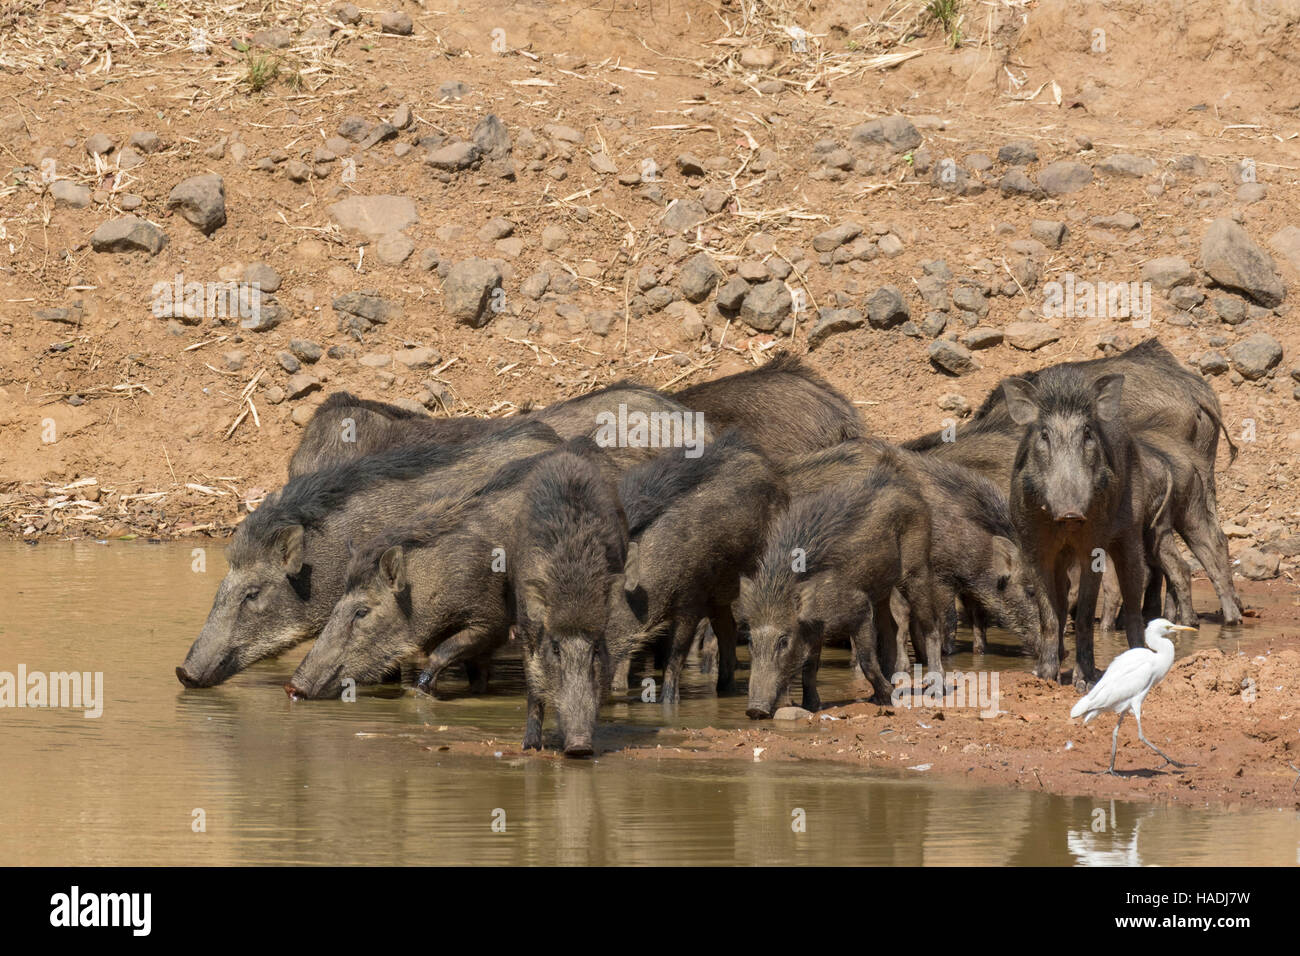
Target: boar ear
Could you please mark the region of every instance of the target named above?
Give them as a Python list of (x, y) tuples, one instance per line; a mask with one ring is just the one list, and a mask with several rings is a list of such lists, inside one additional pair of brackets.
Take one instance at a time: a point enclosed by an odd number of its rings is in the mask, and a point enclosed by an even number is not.
[(992, 541), (992, 567), (997, 578), (999, 587), (1003, 587), (1010, 578), (1014, 570), (1016, 547), (1012, 541), (1002, 536), (993, 536)]
[(387, 549), (380, 558), (379, 567), (381, 574), (389, 588), (396, 593), (406, 590), (408, 584), (405, 554), (401, 546), (394, 546)]
[(1112, 421), (1120, 417), (1121, 411), (1121, 403), (1124, 378), (1123, 374), (1111, 374), (1098, 379), (1094, 384), (1094, 393), (1096, 397), (1096, 405), (1097, 417), (1103, 421)]
[(1003, 383), (1003, 390), (1009, 413), (1014, 423), (1024, 426), (1030, 424), (1037, 420), (1039, 409), (1037, 392), (1031, 382), (1021, 378), (1010, 378)]
[(297, 575), (303, 567), (304, 529), (302, 525), (293, 525), (282, 529), (276, 534), (273, 545), (273, 552), (275, 556), (281, 563), (286, 574), (291, 577)]
[(755, 587), (753, 579), (742, 575), (739, 579), (738, 586), (739, 584), (738, 601), (746, 602), (753, 596)]
[(544, 614), (545, 604), (543, 588), (540, 582), (536, 580), (529, 580), (521, 585), (517, 597), (517, 602), (524, 618), (535, 623), (544, 623)]
[(623, 589), (628, 592), (634, 592), (638, 589), (640, 576), (639, 559), (639, 545), (635, 540), (628, 543), (624, 566)]

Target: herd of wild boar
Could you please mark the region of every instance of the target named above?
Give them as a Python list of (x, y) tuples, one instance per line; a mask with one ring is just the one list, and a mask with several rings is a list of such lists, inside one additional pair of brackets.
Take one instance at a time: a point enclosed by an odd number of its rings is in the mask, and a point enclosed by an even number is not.
[(798, 676), (805, 708), (818, 708), (817, 675), (822, 644), (845, 640), (877, 700), (886, 700), (913, 653), (935, 680), (953, 646), (958, 601), (972, 624), (975, 652), (984, 651), (987, 626), (1000, 625), (1020, 637), (1044, 678), (1059, 679), (1072, 589), (1076, 650), (1072, 679), (1081, 688), (1096, 681), (1092, 641), (1096, 605), (1106, 579), (1101, 626), (1122, 622), (1130, 647), (1142, 645), (1145, 618), (1160, 616), (1195, 625), (1187, 566), (1173, 537), (1181, 536), (1214, 583), (1226, 626), (1242, 619), (1215, 505), (1215, 463), (1223, 422), (1214, 390), (1153, 339), (1115, 356), (1057, 365), (1001, 382), (969, 421), (895, 446), (869, 435), (852, 404), (798, 359), (782, 353), (758, 368), (672, 392), (624, 382), (508, 419), (436, 418), (338, 392), (321, 404), (290, 461), (288, 482), (243, 521), (228, 548), (228, 568), (201, 632), (176, 675), (186, 687), (214, 686), (253, 663), (315, 638), (285, 690), (295, 699), (339, 696), (346, 683), (384, 682), (412, 658), (423, 664), (415, 686), (432, 695), (445, 668), (463, 664), (472, 690), (485, 690), (491, 657), (515, 632), (522, 647), (528, 694), (524, 748), (540, 748), (545, 707), (553, 709), (566, 755), (592, 754), (599, 708), (612, 689), (627, 689), (631, 666), (662, 669), (661, 700), (676, 702), (689, 650), (712, 626), (719, 693), (735, 689), (738, 642), (749, 643), (748, 716), (770, 718)]

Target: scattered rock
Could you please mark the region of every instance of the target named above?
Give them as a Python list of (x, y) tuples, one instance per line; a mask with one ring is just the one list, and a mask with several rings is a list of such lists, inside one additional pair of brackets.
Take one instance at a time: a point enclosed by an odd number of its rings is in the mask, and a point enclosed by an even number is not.
[(376, 239), (393, 232), (399, 232), (418, 222), (418, 216), (415, 204), (409, 197), (397, 195), (374, 195), (370, 196), (351, 196), (329, 207), (330, 218), (343, 228), (358, 232), (372, 239)]
[(401, 11), (391, 11), (381, 14), (379, 21), (381, 32), (401, 36), (410, 36), (413, 32), (413, 22), (411, 16)]
[(694, 227), (708, 218), (708, 214), (704, 207), (697, 199), (678, 199), (669, 204), (660, 221), (660, 225), (665, 232), (675, 235)]
[(1143, 282), (1148, 282), (1156, 289), (1164, 291), (1193, 282), (1193, 273), (1190, 265), (1182, 257), (1168, 256), (1149, 260), (1142, 265), (1141, 276)]
[(878, 329), (887, 329), (901, 324), (910, 319), (910, 311), (900, 291), (893, 286), (884, 286), (876, 291), (867, 301), (867, 316), (871, 327)]
[(1266, 552), (1256, 548), (1248, 547), (1238, 554), (1237, 563), (1239, 572), (1248, 579), (1257, 581), (1270, 580), (1279, 576), (1281, 556), (1275, 553)]
[(896, 153), (901, 153), (921, 145), (922, 137), (914, 125), (907, 118), (896, 115), (870, 121), (854, 128), (850, 134), (850, 141), (855, 144), (885, 144)]
[(1061, 339), (1061, 333), (1050, 325), (1034, 322), (1017, 322), (1007, 325), (1004, 331), (1005, 340), (1015, 348), (1026, 351), (1035, 351)]
[(834, 309), (824, 308), (819, 311), (818, 320), (808, 334), (808, 346), (810, 350), (816, 348), (833, 335), (859, 328), (864, 324), (865, 318), (860, 310), (852, 308)]
[(87, 187), (68, 180), (59, 179), (50, 184), (50, 192), (55, 202), (56, 207), (63, 206), (74, 208), (85, 208), (89, 206), (91, 201), (91, 190)]
[(95, 252), (118, 253), (144, 251), (155, 256), (167, 242), (167, 237), (161, 229), (149, 222), (134, 216), (126, 216), (103, 223), (92, 236), (91, 241), (92, 248)]
[(792, 306), (792, 297), (782, 281), (774, 280), (757, 284), (750, 287), (741, 305), (740, 316), (743, 321), (757, 331), (768, 332), (776, 330), (784, 319), (789, 316)]
[(443, 283), (444, 306), (447, 312), (456, 322), (481, 329), (491, 318), (490, 303), (501, 286), (502, 276), (497, 266), (486, 260), (475, 257), (453, 264)]
[(275, 269), (263, 262), (253, 262), (244, 269), (242, 277), (245, 282), (253, 284), (262, 292), (271, 293), (278, 291), (282, 283), (281, 277)]
[(862, 228), (859, 224), (852, 222), (844, 222), (815, 236), (812, 241), (813, 248), (818, 252), (829, 252), (841, 245), (857, 238), (862, 233)]
[(227, 222), (224, 182), (218, 174), (204, 174), (186, 179), (173, 188), (167, 201), (167, 209), (173, 209), (207, 236)]
[(689, 302), (698, 303), (707, 298), (722, 277), (721, 271), (707, 253), (699, 252), (685, 263), (679, 272), (678, 281), (682, 294)]
[(1242, 292), (1260, 305), (1271, 308), (1281, 304), (1285, 295), (1283, 284), (1277, 275), (1272, 257), (1250, 239), (1245, 230), (1230, 218), (1219, 218), (1212, 222), (1205, 235), (1201, 250), (1203, 268), (1212, 280), (1222, 287)]
[(1227, 348), (1227, 353), (1234, 369), (1247, 380), (1258, 380), (1279, 364), (1283, 354), (1283, 349), (1280, 343), (1268, 333), (1259, 332)]
[(1097, 169), (1111, 175), (1135, 178), (1141, 178), (1154, 172), (1156, 168), (1155, 162), (1148, 158), (1125, 153), (1120, 153), (1111, 156), (1097, 163)]
[(407, 260), (414, 250), (414, 242), (404, 234), (399, 232), (391, 232), (381, 237), (375, 244), (374, 249), (376, 257), (384, 264), (390, 266), (399, 266)]
[(1051, 164), (1040, 171), (1037, 178), (1038, 184), (1047, 195), (1055, 197), (1069, 194), (1082, 189), (1093, 181), (1093, 172), (1087, 165), (1073, 160), (1062, 160)]
[(979, 367), (975, 361), (969, 349), (959, 343), (944, 339), (939, 339), (932, 343), (927, 350), (930, 361), (938, 368), (953, 375), (962, 375), (975, 370)]

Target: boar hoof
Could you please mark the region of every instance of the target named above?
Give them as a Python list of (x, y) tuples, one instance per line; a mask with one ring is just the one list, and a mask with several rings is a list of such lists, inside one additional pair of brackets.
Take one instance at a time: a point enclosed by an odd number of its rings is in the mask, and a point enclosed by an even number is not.
[(542, 748), (542, 743), (539, 734), (537, 737), (529, 736), (524, 739), (522, 746), (522, 750), (535, 750), (540, 751)]
[(746, 711), (746, 715), (752, 720), (760, 720), (767, 719), (771, 716), (768, 710), (760, 707), (750, 706)]

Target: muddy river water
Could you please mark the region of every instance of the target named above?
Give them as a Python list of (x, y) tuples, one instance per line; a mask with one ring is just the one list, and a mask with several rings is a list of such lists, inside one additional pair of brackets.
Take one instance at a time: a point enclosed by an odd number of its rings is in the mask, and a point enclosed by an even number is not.
[[(515, 756), (523, 722), (522, 674), (509, 659), (494, 670), (491, 693), (471, 698), (453, 677), (450, 699), (436, 701), (391, 687), (363, 689), (357, 701), (290, 702), (281, 689), (305, 649), (260, 664), (213, 690), (183, 690), (173, 675), (207, 612), (224, 568), (219, 544), (134, 542), (0, 543), (0, 674), (77, 671), (102, 674), (98, 717), (85, 717), (85, 707), (0, 707), (0, 865), (65, 864), (917, 864), (950, 865), (1212, 864), (1295, 865), (1300, 825), (1294, 812), (1192, 810), (974, 787), (913, 773), (903, 775), (812, 763), (615, 759), (571, 761)], [(676, 743), (673, 731), (692, 726), (734, 727), (746, 723), (742, 697), (716, 698), (693, 666), (682, 704), (667, 718), (658, 704), (608, 704), (602, 714), (601, 745)], [(825, 700), (854, 697), (846, 653), (831, 651), (823, 668)], [(501, 740), (501, 757), (455, 755), (437, 750), (442, 741), (467, 738)], [(1003, 636), (998, 657), (956, 657), (958, 668), (1024, 668)], [(1179, 654), (1214, 641), (1214, 627), (1205, 627)], [(1119, 647), (1102, 643), (1098, 660), (1106, 661)]]

